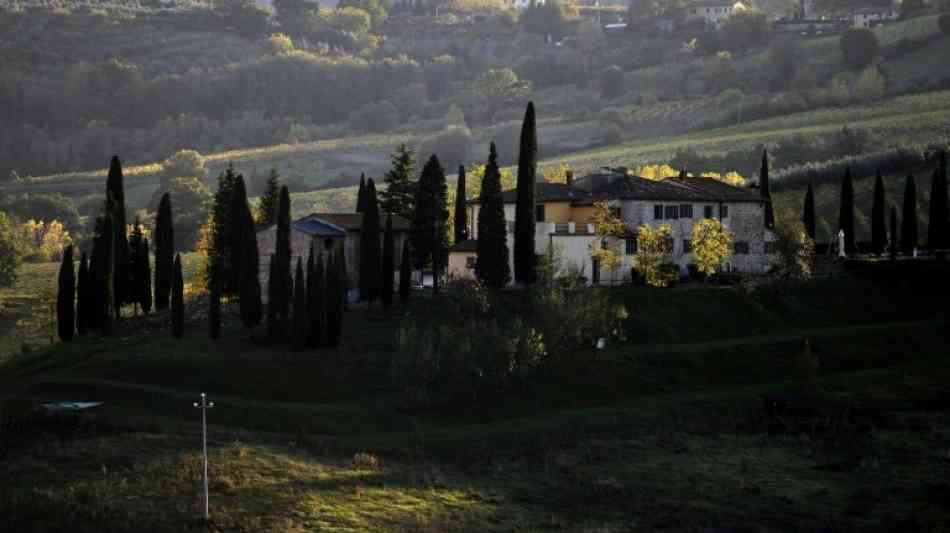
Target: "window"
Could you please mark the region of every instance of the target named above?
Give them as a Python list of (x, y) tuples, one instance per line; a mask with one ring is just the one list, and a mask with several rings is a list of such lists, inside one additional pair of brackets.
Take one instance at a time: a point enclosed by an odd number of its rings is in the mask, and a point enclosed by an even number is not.
[(625, 251), (626, 255), (635, 255), (637, 252), (637, 242), (636, 238), (626, 238), (625, 241)]
[(663, 215), (663, 206), (661, 205), (655, 205), (654, 208), (654, 219), (658, 220), (662, 220), (664, 218)]
[(743, 254), (749, 254), (749, 243), (745, 241), (736, 241), (734, 244), (734, 251), (736, 255)]
[(477, 257), (475, 256), (470, 256), (466, 257), (466, 268), (469, 269), (474, 269), (475, 267)]
[(691, 204), (681, 204), (679, 208), (680, 217), (685, 218), (693, 218), (693, 209)]
[(536, 222), (545, 222), (545, 204), (537, 204), (535, 211)]
[(670, 206), (665, 206), (665, 219), (679, 219), (679, 206), (674, 205)]
[(730, 206), (721, 203), (720, 208), (720, 218), (727, 218), (728, 216), (728, 207)]
[(619, 219), (622, 219), (622, 208), (618, 207), (612, 207), (614, 208), (610, 208), (610, 211), (613, 216)]
[(692, 253), (692, 245), (690, 240), (688, 239), (684, 239), (683, 242), (683, 253), (685, 254)]
[(764, 248), (765, 254), (770, 255), (778, 253), (777, 247), (775, 241), (766, 241)]
[(708, 206), (704, 206), (704, 218), (710, 219), (713, 218), (713, 206), (706, 205)]

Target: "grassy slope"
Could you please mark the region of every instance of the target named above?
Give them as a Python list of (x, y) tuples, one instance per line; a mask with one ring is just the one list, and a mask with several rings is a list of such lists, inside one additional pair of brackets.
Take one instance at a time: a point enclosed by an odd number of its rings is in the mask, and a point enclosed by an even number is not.
[[(48, 525), (80, 524), (91, 529), (193, 531), (200, 466), (191, 401), (199, 391), (210, 391), (218, 406), (212, 413), (212, 513), (219, 528), (236, 530), (433, 531), (581, 530), (592, 527), (691, 530), (704, 527), (814, 528), (832, 521), (861, 529), (917, 529), (919, 525), (948, 524), (946, 508), (939, 494), (950, 471), (943, 455), (950, 422), (945, 411), (920, 411), (916, 404), (941, 398), (950, 370), (945, 361), (946, 315), (933, 314), (940, 302), (923, 297), (919, 286), (875, 286), (846, 278), (801, 288), (769, 307), (729, 289), (633, 290), (620, 292), (634, 314), (627, 325), (632, 344), (610, 346), (597, 366), (552, 373), (529, 392), (477, 411), (408, 415), (394, 410), (396, 394), (387, 381), (387, 358), (394, 321), (368, 320), (362, 312), (349, 312), (343, 350), (304, 354), (276, 351), (250, 343), (232, 317), (220, 342), (206, 340), (202, 324), (192, 324), (184, 340), (135, 332), (115, 340), (86, 339), (47, 353), (18, 358), (0, 368), (0, 388), (55, 398), (97, 398), (107, 401), (106, 426), (126, 429), (21, 449), (0, 466), (8, 479), (0, 493), (0, 508), (27, 532), (37, 519)], [(788, 387), (803, 337), (809, 337), (821, 362), (821, 388), (827, 392), (895, 410), (855, 443), (852, 429), (767, 436), (756, 419), (757, 393)], [(382, 459), (379, 468), (350, 463), (356, 450), (372, 451)], [(435, 310), (422, 301), (414, 309), (421, 319)]]

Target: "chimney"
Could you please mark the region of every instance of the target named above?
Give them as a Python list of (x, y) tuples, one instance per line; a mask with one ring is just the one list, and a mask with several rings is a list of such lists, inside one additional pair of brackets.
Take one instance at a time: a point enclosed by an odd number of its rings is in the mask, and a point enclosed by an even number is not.
[(566, 180), (566, 185), (570, 187), (571, 186), (573, 186), (573, 171), (571, 170), (566, 170), (565, 174)]

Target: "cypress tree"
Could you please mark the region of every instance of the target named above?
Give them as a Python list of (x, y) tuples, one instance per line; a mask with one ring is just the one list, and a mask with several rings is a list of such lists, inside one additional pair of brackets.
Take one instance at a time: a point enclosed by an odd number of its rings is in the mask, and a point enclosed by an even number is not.
[(284, 186), (280, 190), (278, 207), (275, 250), (277, 263), (278, 283), (277, 287), (278, 291), (276, 300), (277, 310), (281, 318), (286, 319), (288, 316), (290, 304), (293, 294), (293, 279), (291, 273), (292, 264), (291, 233), (291, 222), (289, 190)]
[(900, 237), (901, 249), (903, 255), (912, 255), (913, 251), (917, 246), (918, 240), (917, 209), (915, 181), (913, 175), (908, 175), (905, 184), (903, 203), (903, 211), (901, 219), (901, 233)]
[(221, 335), (221, 281), (218, 277), (214, 277), (209, 280), (209, 310), (208, 314), (209, 328), (209, 337), (212, 339), (219, 339)]
[(892, 204), (890, 207), (890, 242), (889, 251), (890, 259), (892, 260), (896, 259), (899, 245), (898, 232), (898, 215), (896, 206)]
[(366, 189), (366, 201), (365, 210), (362, 215), (362, 221), (360, 233), (360, 256), (359, 260), (360, 290), (360, 299), (371, 303), (378, 298), (380, 289), (380, 221), (374, 181), (371, 177), (367, 182)]
[(412, 216), (412, 230), (413, 250), (415, 254), (416, 268), (422, 269), (430, 259), (433, 266), (445, 264), (448, 251), (447, 225), (448, 221), (447, 196), (447, 185), (444, 171), (436, 155), (432, 155), (423, 167), (417, 190), (415, 209)]
[[(175, 252), (173, 232), (172, 209), (169, 193), (165, 193), (161, 199), (156, 217), (155, 228), (155, 307), (158, 312), (169, 308), (169, 298), (173, 279), (173, 265)], [(214, 258), (210, 256), (209, 261)]]
[(280, 295), (280, 286), (283, 281), (278, 272), (276, 254), (272, 253), (270, 257), (268, 281), (268, 301), (266, 318), (267, 336), (269, 341), (276, 344), (283, 336), (278, 310), (279, 305), (278, 302)]
[(514, 273), (516, 284), (529, 285), (536, 281), (535, 222), (535, 195), (537, 167), (537, 150), (538, 152), (535, 112), (533, 102), (529, 102), (525, 114), (521, 132), (518, 166), (514, 245)]
[(415, 166), (415, 153), (404, 143), (397, 147), (396, 153), (390, 155), (391, 163), (391, 168), (386, 174), (384, 178), (386, 185), (384, 190), (379, 191), (380, 207), (381, 212), (395, 214), (411, 220), (414, 210), (414, 202), (417, 184), (412, 183)]
[(237, 175), (234, 180), (230, 207), (229, 211), (230, 237), (227, 254), (230, 258), (230, 285), (236, 288), (239, 297), (244, 289), (242, 284), (244, 277), (242, 270), (245, 266), (246, 260), (244, 246), (246, 237), (245, 232), (254, 224), (247, 198), (246, 189), (243, 176)]
[[(226, 170), (218, 178), (218, 188), (214, 196), (212, 209), (211, 246), (209, 251), (207, 279), (211, 278), (218, 274), (222, 289), (222, 295), (229, 296), (237, 295), (239, 291), (236, 277), (233, 272), (231, 263), (232, 235), (233, 230), (231, 212), (235, 185), (238, 177), (234, 172), (233, 166), (229, 164)], [(210, 269), (219, 269), (221, 273), (215, 274)]]
[(87, 259), (87, 255), (84, 251), (81, 256), (78, 274), (78, 282), (76, 316), (76, 331), (78, 335), (85, 335), (88, 330), (88, 315), (90, 307), (89, 296), (89, 272)]
[(107, 210), (102, 219), (102, 232), (99, 243), (101, 250), (97, 262), (97, 271), (98, 277), (96, 290), (97, 298), (97, 309), (100, 313), (97, 317), (97, 324), (103, 336), (110, 336), (114, 335), (113, 321), (114, 289), (113, 268), (115, 264), (114, 257), (114, 243), (115, 235), (112, 215)]
[(129, 255), (128, 259), (129, 261), (128, 269), (129, 275), (129, 294), (128, 302), (133, 304), (135, 312), (137, 313), (141, 292), (139, 286), (141, 281), (138, 271), (140, 267), (138, 253), (139, 255), (141, 242), (144, 237), (142, 232), (139, 218), (136, 217), (132, 225), (132, 234), (128, 237)]
[(932, 250), (942, 250), (948, 248), (948, 215), (948, 197), (947, 178), (945, 173), (946, 163), (945, 153), (941, 151), (940, 162), (934, 171), (931, 185), (928, 233), (928, 247)]
[(326, 314), (326, 343), (328, 347), (337, 347), (340, 343), (343, 315), (343, 276), (342, 271), (343, 265), (340, 259), (343, 250), (332, 252), (327, 264)]
[(298, 351), (305, 349), (307, 342), (307, 332), (308, 320), (306, 310), (306, 294), (305, 281), (301, 259), (298, 256), (296, 267), (296, 272), (294, 282), (293, 315), (293, 348)]
[(803, 210), (802, 221), (807, 235), (814, 241), (816, 238), (816, 223), (813, 182), (809, 181), (804, 203)]
[(394, 261), (394, 239), (392, 223), (392, 215), (388, 215), (386, 223), (382, 255), (381, 286), (381, 301), (384, 308), (390, 308), (393, 300), (394, 284), (394, 272), (395, 268)]
[(460, 165), (459, 167), (457, 185), (455, 204), (454, 229), (454, 242), (459, 243), (468, 239), (468, 225), (466, 205), (466, 178), (464, 166)]
[(341, 243), (339, 247), (339, 257), (337, 258), (338, 264), (336, 267), (340, 272), (339, 285), (338, 290), (342, 296), (342, 303), (343, 309), (348, 309), (348, 290), (350, 285), (344, 245)]
[(767, 150), (763, 150), (760, 172), (760, 194), (764, 204), (764, 221), (765, 227), (770, 229), (774, 228), (774, 216), (770, 188), (769, 167)]
[(148, 238), (143, 238), (140, 253), (140, 263), (139, 276), (142, 280), (140, 287), (141, 292), (140, 301), (143, 313), (147, 315), (151, 311), (153, 302), (152, 292), (151, 269), (149, 254), (150, 250)]
[(102, 298), (99, 290), (101, 270), (99, 266), (103, 245), (101, 242), (102, 236), (102, 231), (104, 222), (103, 217), (99, 216), (95, 221), (93, 240), (93, 247), (91, 252), (87, 276), (87, 300), (88, 306), (86, 307), (85, 318), (88, 330), (98, 330), (99, 326), (99, 317), (102, 314), (101, 309)]
[(408, 301), (411, 289), (411, 246), (408, 240), (404, 240), (402, 248), (402, 253), (400, 265), (399, 286), (400, 301), (404, 306)]
[(279, 175), (276, 168), (271, 168), (266, 184), (266, 188), (264, 193), (261, 197), (259, 205), (259, 223), (263, 226), (267, 226), (276, 222), (278, 214), (279, 195), (282, 189), (279, 184)]
[(365, 210), (365, 191), (366, 185), (365, 174), (361, 173), (359, 185), (356, 206), (355, 212), (359, 213), (363, 213)]
[(475, 270), (477, 277), (490, 287), (497, 288), (504, 287), (510, 280), (509, 254), (506, 239), (506, 228), (499, 170), (497, 163), (497, 154), (494, 142), (490, 146), (490, 155), (483, 178), (477, 224), (477, 258)]
[(310, 289), (308, 297), (308, 310), (309, 322), (308, 343), (311, 348), (319, 348), (323, 342), (326, 317), (325, 294), (326, 288), (325, 275), (322, 254), (317, 253), (314, 258), (314, 265), (308, 286)]
[(256, 235), (256, 229), (247, 199), (243, 177), (238, 175), (235, 181), (230, 215), (232, 220), (231, 239), (231, 274), (237, 278), (231, 281), (239, 287), (241, 321), (249, 329), (260, 323), (262, 316), (262, 307), (259, 274), (259, 254)]
[(838, 223), (839, 229), (844, 231), (845, 250), (846, 254), (851, 255), (855, 252), (854, 215), (854, 201), (853, 184), (851, 174), (850, 167), (846, 167), (845, 173), (843, 177), (840, 192), (839, 218)]
[(57, 305), (56, 304), (58, 335), (63, 342), (70, 342), (73, 338), (75, 322), (75, 286), (73, 248), (70, 244), (64, 249), (58, 280)]
[(171, 295), (171, 309), (172, 337), (179, 338), (183, 337), (184, 317), (183, 280), (180, 254), (176, 254), (174, 259), (173, 268), (173, 275)]
[(125, 200), (124, 191), (124, 181), (122, 167), (118, 156), (113, 156), (108, 175), (106, 189), (106, 209), (111, 214), (114, 235), (113, 248), (113, 299), (113, 311), (117, 319), (120, 315), (121, 305), (133, 302), (134, 292), (130, 287), (130, 274), (129, 245), (127, 237)]
[(886, 211), (885, 193), (882, 176), (879, 169), (876, 174), (873, 195), (873, 200), (871, 216), (871, 234), (872, 248), (874, 253), (879, 255), (885, 252), (886, 243)]

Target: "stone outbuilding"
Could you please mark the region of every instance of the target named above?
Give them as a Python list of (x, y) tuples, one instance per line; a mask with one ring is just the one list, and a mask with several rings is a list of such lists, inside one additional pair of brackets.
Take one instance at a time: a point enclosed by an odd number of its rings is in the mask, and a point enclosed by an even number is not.
[[(353, 299), (358, 293), (361, 228), (363, 217), (363, 213), (314, 213), (291, 222), (291, 241), (292, 269), (299, 258), (306, 263), (312, 243), (318, 252), (326, 254), (331, 250), (344, 249), (347, 272), (347, 286), (351, 293), (349, 299)], [(266, 296), (270, 256), (275, 251), (276, 237), (276, 225), (272, 225), (258, 231), (257, 238), (261, 263), (260, 267), (262, 292)], [(402, 248), (408, 240), (410, 229), (410, 222), (401, 216), (393, 215), (395, 280), (397, 288)], [(383, 214), (380, 218), (381, 233), (377, 236), (382, 250), (386, 218)]]

